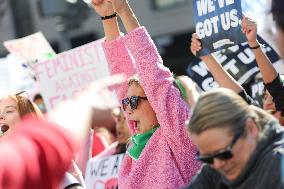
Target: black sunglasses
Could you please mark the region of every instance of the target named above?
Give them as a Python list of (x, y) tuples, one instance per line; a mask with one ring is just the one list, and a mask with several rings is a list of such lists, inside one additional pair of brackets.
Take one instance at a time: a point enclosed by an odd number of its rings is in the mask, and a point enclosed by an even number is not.
[(132, 110), (137, 109), (138, 103), (138, 102), (140, 99), (147, 100), (147, 97), (135, 96), (131, 96), (129, 99), (128, 97), (122, 100), (122, 107), (124, 111), (125, 111), (128, 105), (129, 103)]
[(214, 154), (206, 156), (199, 155), (199, 153), (198, 151), (197, 158), (198, 160), (204, 163), (209, 164), (213, 164), (214, 162), (214, 158), (221, 160), (228, 160), (232, 158), (233, 156), (232, 149), (233, 147), (236, 143), (238, 139), (242, 136), (243, 132), (244, 128), (241, 132), (236, 133), (231, 143), (226, 149)]

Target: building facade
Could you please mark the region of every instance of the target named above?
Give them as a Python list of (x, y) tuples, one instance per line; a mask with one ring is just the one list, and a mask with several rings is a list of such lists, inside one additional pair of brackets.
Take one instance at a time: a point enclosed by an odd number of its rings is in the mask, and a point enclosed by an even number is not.
[[(57, 53), (76, 47), (103, 37), (103, 30), (100, 19), (92, 9), (84, 5), (83, 0), (73, 1), (73, 5), (65, 0), (0, 0), (0, 40), (1, 44), (7, 40), (19, 38), (36, 32), (41, 31)], [(166, 56), (170, 63), (164, 62), (169, 65), (173, 64), (172, 60), (177, 58), (178, 60), (174, 62), (176, 68), (180, 63), (180, 60), (186, 59), (187, 51), (187, 45), (191, 34), (194, 29), (193, 18), (192, 0), (131, 0), (130, 2), (141, 24), (147, 27), (150, 34), (154, 39), (158, 47), (161, 54)], [(4, 47), (0, 44), (0, 56), (5, 56), (7, 52)], [(1, 17), (1, 10), (5, 11)], [(61, 14), (66, 11), (69, 14)]]

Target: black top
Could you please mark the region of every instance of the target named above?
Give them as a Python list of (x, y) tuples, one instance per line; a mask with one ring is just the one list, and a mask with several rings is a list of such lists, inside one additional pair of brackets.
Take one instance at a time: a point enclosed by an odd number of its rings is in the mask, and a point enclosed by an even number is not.
[(280, 75), (279, 75), (270, 83), (264, 84), (266, 88), (273, 98), (273, 102), (275, 103), (276, 110), (281, 112), (281, 116), (284, 116), (284, 85), (280, 77)]

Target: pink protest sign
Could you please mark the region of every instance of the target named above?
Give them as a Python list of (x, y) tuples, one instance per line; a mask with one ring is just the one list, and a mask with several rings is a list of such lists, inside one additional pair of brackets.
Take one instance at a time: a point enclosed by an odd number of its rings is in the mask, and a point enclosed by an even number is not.
[(75, 97), (80, 91), (85, 86), (91, 82), (104, 77), (110, 76), (107, 62), (102, 46), (102, 40), (98, 40), (93, 42), (71, 50), (62, 53), (57, 55), (56, 58), (50, 59), (33, 65), (33, 70), (37, 80), (40, 85), (40, 90), (42, 94), (46, 104), (47, 108), (50, 110), (54, 108), (62, 101), (66, 99), (71, 97)]

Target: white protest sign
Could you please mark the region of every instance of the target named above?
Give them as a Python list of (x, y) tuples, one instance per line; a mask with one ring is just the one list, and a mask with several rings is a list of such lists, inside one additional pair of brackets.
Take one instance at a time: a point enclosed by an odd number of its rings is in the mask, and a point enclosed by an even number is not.
[(11, 91), (11, 82), (9, 73), (9, 69), (7, 64), (6, 62), (6, 58), (1, 58), (0, 61), (0, 96), (4, 95), (6, 91)]
[(0, 95), (2, 95), (13, 94), (21, 91), (25, 91), (29, 93), (36, 88), (36, 83), (30, 75), (30, 74), (22, 65), (16, 57), (10, 54), (5, 58), (0, 59)]
[(3, 43), (6, 48), (10, 53), (15, 55), (21, 62), (35, 62), (44, 61), (48, 59), (52, 58), (56, 56), (56, 54), (53, 50), (48, 42), (41, 32), (37, 32), (37, 33), (18, 39), (6, 41)]
[(33, 68), (34, 73), (40, 85), (40, 90), (45, 101), (46, 105), (49, 111), (54, 108), (62, 101), (66, 99), (71, 97), (75, 97), (82, 88), (91, 82), (96, 80), (110, 75), (107, 62), (102, 46), (102, 39), (97, 41), (93, 42), (71, 50), (62, 53), (57, 55), (56, 58), (35, 64)]
[(117, 181), (119, 169), (125, 154), (117, 154), (119, 155), (114, 155), (101, 158), (94, 158), (89, 160), (87, 166), (85, 177), (86, 185), (88, 189), (116, 189), (117, 187)]

